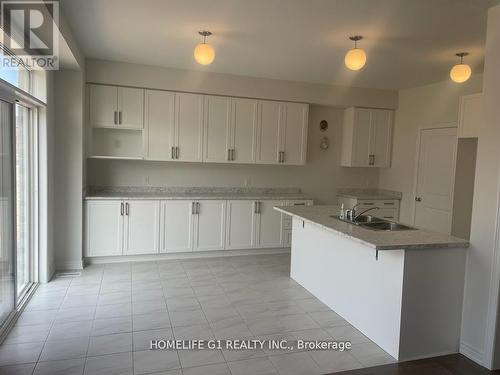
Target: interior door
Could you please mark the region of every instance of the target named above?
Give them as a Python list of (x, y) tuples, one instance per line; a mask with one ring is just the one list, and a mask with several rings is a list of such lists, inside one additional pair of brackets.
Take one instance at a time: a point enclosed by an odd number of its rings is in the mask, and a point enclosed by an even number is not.
[(119, 87), (118, 90), (118, 101), (119, 121), (119, 125), (122, 127), (142, 129), (144, 124), (144, 90), (142, 89)]
[(205, 96), (205, 118), (204, 135), (203, 160), (211, 162), (225, 162), (229, 161), (231, 144), (230, 140), (231, 112), (231, 99), (227, 97), (213, 96)]
[(159, 249), (159, 201), (139, 200), (129, 200), (125, 202), (125, 237), (124, 254), (149, 254), (158, 253)]
[(284, 164), (297, 165), (301, 165), (305, 164), (306, 157), (308, 114), (308, 106), (304, 104), (292, 103), (283, 104), (282, 139), (282, 150), (284, 153)]
[(283, 219), (282, 214), (274, 209), (275, 206), (283, 205), (283, 201), (267, 200), (259, 201), (258, 213), (256, 220), (257, 229), (256, 232), (256, 243), (258, 247), (263, 248), (281, 247), (284, 246), (283, 231)]
[(122, 255), (123, 226), (125, 211), (123, 202), (118, 200), (90, 200), (86, 202), (86, 256), (103, 256)]
[(255, 236), (254, 232), (255, 226), (255, 216), (256, 202), (245, 200), (229, 200), (227, 202), (226, 213), (226, 249), (248, 249), (254, 247), (255, 241)]
[(146, 112), (147, 128), (148, 158), (154, 160), (172, 160), (174, 155), (173, 151), (174, 143), (174, 104), (175, 94), (171, 92), (152, 90), (146, 92)]
[(440, 128), (438, 129), (427, 129), (421, 130), (420, 135), (416, 189), (414, 223), (417, 227), (450, 234), (451, 230), (453, 196), (455, 173), (457, 141), (457, 128)]
[(171, 201), (162, 201), (161, 218), (161, 248), (161, 252), (171, 253), (180, 252), (187, 252), (192, 251), (193, 230), (194, 202), (190, 201), (173, 200)]
[(202, 200), (195, 203), (197, 203), (195, 219), (194, 242), (193, 250), (197, 251), (201, 251), (220, 250), (224, 249), (225, 217), (225, 208), (226, 204), (224, 200)]
[(371, 148), (371, 153), (373, 155), (373, 166), (378, 167), (389, 167), (391, 159), (392, 119), (392, 111), (386, 110), (372, 110)]
[(279, 162), (280, 132), (279, 131), (282, 112), (281, 109), (281, 103), (270, 101), (260, 101), (260, 113), (259, 115), (260, 119), (258, 129), (258, 149), (256, 162), (262, 164), (278, 164)]
[(353, 140), (354, 138), (353, 149), (353, 166), (369, 166), (370, 142), (370, 137), (372, 118), (372, 110), (368, 109), (361, 109), (357, 108), (355, 114), (354, 131)]
[(176, 93), (176, 141), (178, 154), (176, 159), (182, 161), (198, 162), (202, 160), (202, 143), (203, 121), (203, 95), (180, 93)]
[(234, 153), (233, 158), (235, 162), (244, 163), (254, 163), (256, 155), (256, 141), (257, 129), (258, 101), (250, 99), (232, 98), (232, 132), (231, 136), (232, 140), (232, 146)]
[(116, 127), (118, 118), (118, 88), (114, 86), (96, 85), (90, 85), (90, 121), (92, 127)]

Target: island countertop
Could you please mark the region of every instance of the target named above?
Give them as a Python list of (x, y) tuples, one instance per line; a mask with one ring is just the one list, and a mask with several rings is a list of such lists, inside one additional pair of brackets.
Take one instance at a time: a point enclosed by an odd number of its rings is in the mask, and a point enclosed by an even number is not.
[(355, 241), (377, 250), (414, 249), (439, 248), (465, 248), (469, 247), (469, 241), (452, 236), (420, 229), (395, 231), (382, 231), (369, 229), (344, 222), (332, 217), (332, 215), (338, 215), (338, 206), (317, 205), (312, 206), (275, 207), (275, 209), (283, 213), (300, 219), (306, 222), (314, 224), (337, 234), (351, 239)]

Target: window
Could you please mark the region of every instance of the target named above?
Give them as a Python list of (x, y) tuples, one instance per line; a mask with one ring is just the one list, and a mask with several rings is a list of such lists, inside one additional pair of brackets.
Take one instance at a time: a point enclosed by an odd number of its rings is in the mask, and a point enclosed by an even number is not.
[[(16, 87), (22, 89), (23, 91), (30, 92), (31, 87), (30, 84), (31, 76), (31, 72), (24, 65), (20, 65), (16, 68), (5, 68), (0, 64), (0, 79), (2, 79)], [(3, 58), (5, 56), (11, 57), (12, 56), (8, 50), (0, 43), (0, 58)]]

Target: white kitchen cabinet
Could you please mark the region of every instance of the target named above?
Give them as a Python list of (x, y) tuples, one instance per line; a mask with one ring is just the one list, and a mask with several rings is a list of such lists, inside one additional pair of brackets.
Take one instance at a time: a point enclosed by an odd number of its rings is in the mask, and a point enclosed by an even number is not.
[(280, 128), (281, 148), (280, 146), (281, 155), (280, 162), (284, 164), (293, 165), (304, 165), (306, 160), (308, 120), (308, 105), (297, 103), (283, 103), (282, 108), (282, 120), (280, 124)]
[(174, 118), (174, 111), (175, 93), (156, 90), (148, 90), (146, 93), (146, 138), (147, 158), (151, 160), (174, 160), (174, 133), (175, 129)]
[(204, 102), (205, 118), (204, 122), (203, 145), (203, 161), (208, 162), (227, 162), (232, 160), (231, 121), (231, 98), (219, 96), (205, 96)]
[(123, 232), (124, 208), (122, 201), (108, 200), (91, 200), (86, 202), (86, 256), (105, 256), (122, 255)]
[(347, 167), (390, 167), (391, 159), (393, 110), (357, 108), (352, 107), (345, 110), (343, 128), (341, 165)]
[(229, 200), (226, 204), (226, 249), (248, 249), (254, 247), (256, 238), (255, 235), (255, 225), (257, 202), (246, 200)]
[(204, 117), (203, 105), (204, 99), (204, 95), (181, 93), (175, 93), (175, 159), (179, 161), (197, 162), (201, 162), (203, 158), (202, 151), (203, 119)]
[(158, 253), (159, 249), (159, 233), (160, 205), (159, 201), (141, 200), (125, 200), (124, 244), (123, 255), (148, 254)]
[(90, 85), (90, 117), (91, 127), (112, 127), (134, 129), (142, 129), (144, 124), (144, 89), (131, 88), (101, 85)]
[(193, 228), (194, 202), (181, 200), (161, 201), (160, 239), (160, 252), (168, 253), (183, 252), (188, 252), (193, 250)]
[(232, 122), (230, 138), (231, 142), (230, 148), (232, 151), (231, 158), (233, 162), (240, 163), (254, 163), (256, 158), (258, 114), (258, 101), (252, 99), (232, 98)]
[(479, 134), (479, 129), (481, 125), (483, 117), (482, 118), (483, 110), (483, 97), (482, 93), (463, 96), (460, 97), (458, 128), (458, 138), (477, 138)]
[(268, 101), (259, 101), (259, 118), (257, 136), (257, 151), (256, 162), (259, 164), (278, 164), (280, 161), (281, 142), (280, 133), (280, 125), (282, 113), (282, 105), (280, 102)]
[[(284, 235), (283, 233), (283, 247), (291, 247), (292, 231), (292, 217), (289, 215), (282, 215)], [(283, 202), (283, 206), (313, 206), (313, 200), (294, 200), (292, 201), (287, 201)]]
[(283, 230), (283, 215), (274, 209), (275, 206), (279, 206), (284, 204), (284, 201), (266, 200), (262, 200), (258, 202), (256, 222), (256, 238), (255, 242), (257, 247), (265, 248), (280, 247), (284, 247)]
[(201, 200), (195, 202), (194, 228), (193, 251), (203, 251), (220, 250), (224, 249), (225, 239), (225, 222), (226, 200)]

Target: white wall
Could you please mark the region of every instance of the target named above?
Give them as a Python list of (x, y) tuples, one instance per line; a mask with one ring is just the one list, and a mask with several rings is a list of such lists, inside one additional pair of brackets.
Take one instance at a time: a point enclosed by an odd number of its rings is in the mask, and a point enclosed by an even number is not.
[(54, 243), (56, 255), (55, 254), (56, 269), (77, 269), (82, 267), (82, 209), (83, 149), (84, 77), (81, 71), (68, 70), (55, 72), (55, 100), (56, 104), (55, 121), (56, 125), (55, 136), (55, 210), (54, 221), (55, 238)]
[(482, 75), (474, 75), (469, 81), (460, 85), (450, 81), (441, 82), (416, 88), (407, 89), (399, 91), (399, 107), (396, 111), (393, 144), (392, 166), (388, 169), (381, 169), (379, 182), (380, 188), (401, 191), (403, 195), (400, 211), (400, 221), (412, 223), (413, 219), (411, 216), (413, 204), (413, 196), (416, 150), (419, 127), (429, 127), (450, 126), (450, 122), (456, 125), (458, 118), (459, 97), (468, 94), (482, 92)]
[[(340, 153), (343, 111), (335, 108), (315, 105), (310, 107), (309, 122), (307, 164), (303, 166), (243, 165), (211, 164), (166, 162), (94, 160), (88, 160), (88, 185), (143, 186), (149, 185), (157, 186), (245, 186), (246, 182), (255, 187), (300, 187), (307, 194), (317, 199), (316, 203), (336, 203), (336, 189), (340, 187), (376, 187), (378, 183), (378, 173), (377, 169), (361, 168), (340, 168)], [(321, 150), (319, 144), (323, 136), (328, 136), (331, 142), (329, 150)], [(325, 132), (320, 131), (319, 124), (322, 119), (329, 121), (329, 129)]]
[(488, 18), (483, 91), (484, 96), (483, 121), (479, 134), (471, 233), (471, 246), (468, 252), (461, 344), (462, 352), (489, 368), (500, 368), (500, 358), (493, 358), (495, 329), (499, 337), (499, 326), (495, 327), (498, 311), (499, 276), (500, 272), (498, 240), (498, 229), (500, 162), (499, 146), (500, 142), (500, 69), (500, 5), (489, 9)]

